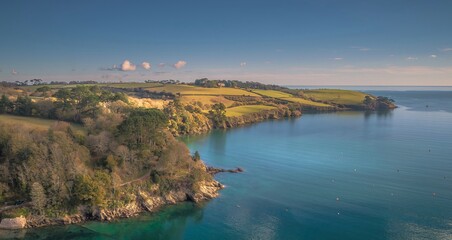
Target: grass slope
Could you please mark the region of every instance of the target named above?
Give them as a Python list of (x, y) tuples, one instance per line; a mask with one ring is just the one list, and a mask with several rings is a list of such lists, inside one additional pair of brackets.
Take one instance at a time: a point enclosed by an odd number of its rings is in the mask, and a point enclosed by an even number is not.
[[(0, 114), (0, 123), (13, 124), (24, 125), (28, 127), (31, 127), (43, 130), (47, 130), (50, 127), (60, 123), (64, 121), (61, 121), (45, 119), (44, 119), (32, 117), (28, 117), (9, 115), (2, 114), (1, 116)], [(85, 131), (82, 126), (77, 124), (71, 123), (70, 126), (78, 133), (83, 134), (86, 132)]]
[(260, 95), (268, 97), (277, 98), (283, 98), (292, 97), (294, 96), (288, 93), (283, 92), (274, 90), (259, 90), (255, 89), (257, 90), (252, 90), (252, 92), (254, 92)]
[(367, 94), (361, 92), (348, 90), (330, 89), (319, 89), (315, 90), (304, 90), (302, 91), (305, 96), (319, 101), (324, 101), (333, 102), (337, 104), (354, 105), (360, 105), (363, 103), (364, 99)]
[(227, 107), (231, 106), (231, 105), (236, 102), (227, 99), (222, 96), (217, 96), (199, 95), (186, 95), (181, 97), (181, 101), (184, 103), (189, 103), (200, 102), (204, 104), (209, 104), (222, 103)]
[(233, 117), (240, 116), (248, 114), (260, 112), (266, 110), (271, 110), (276, 108), (272, 106), (260, 105), (243, 105), (245, 106), (240, 106), (229, 108), (226, 109), (226, 116), (229, 117)]
[(263, 96), (270, 97), (287, 101), (299, 103), (307, 106), (322, 107), (331, 107), (331, 105), (320, 103), (297, 97), (295, 97), (291, 94), (279, 91), (273, 90), (254, 90), (252, 91), (256, 93)]
[(331, 107), (331, 105), (323, 103), (316, 102), (309, 100), (296, 97), (289, 97), (285, 98), (281, 98), (279, 99), (285, 100), (290, 102), (294, 102), (299, 103), (303, 105), (309, 106), (320, 107)]

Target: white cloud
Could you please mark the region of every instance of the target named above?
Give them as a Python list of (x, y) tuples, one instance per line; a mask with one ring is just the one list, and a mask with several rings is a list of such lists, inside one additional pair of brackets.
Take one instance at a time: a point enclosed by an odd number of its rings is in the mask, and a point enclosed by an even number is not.
[(19, 73), (14, 69), (12, 69), (11, 72), (12, 75), (16, 75)]
[(148, 62), (142, 62), (141, 66), (145, 69), (148, 70), (152, 69), (151, 68), (151, 64)]
[(433, 55), (428, 56), (431, 58), (437, 58), (437, 55), (431, 54)]
[(179, 69), (185, 67), (185, 66), (187, 63), (186, 61), (180, 60), (172, 66), (177, 69)]
[(452, 48), (445, 48), (440, 51), (446, 52), (451, 51), (452, 51)]
[(125, 60), (121, 65), (121, 71), (135, 71), (136, 69), (136, 65), (132, 64), (129, 60)]
[(418, 60), (418, 58), (416, 57), (412, 57), (410, 56), (406, 58), (406, 60), (413, 61)]
[(343, 60), (345, 58), (339, 57), (335, 57), (337, 58), (333, 58), (332, 60), (339, 61)]
[(245, 67), (247, 64), (247, 62), (241, 62), (240, 65), (240, 67)]

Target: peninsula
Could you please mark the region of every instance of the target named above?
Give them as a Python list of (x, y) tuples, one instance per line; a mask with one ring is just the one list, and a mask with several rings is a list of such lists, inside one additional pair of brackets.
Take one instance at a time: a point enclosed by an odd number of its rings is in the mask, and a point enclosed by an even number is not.
[[(12, 229), (76, 223), (91, 220), (107, 221), (118, 218), (129, 217), (144, 211), (157, 211), (161, 206), (184, 201), (201, 202), (218, 196), (218, 191), (224, 187), (213, 178), (213, 174), (224, 170), (205, 166), (198, 152), (191, 154), (186, 146), (174, 137), (182, 135), (203, 133), (215, 129), (226, 129), (270, 119), (298, 117), (307, 112), (358, 110), (363, 111), (388, 110), (396, 107), (392, 100), (355, 91), (324, 89), (292, 89), (275, 85), (227, 80), (199, 79), (190, 84), (172, 80), (135, 83), (59, 82), (45, 83), (38, 78), (29, 81), (12, 83), (1, 82), (0, 96), (0, 228)], [(239, 169), (231, 172), (243, 171)]]

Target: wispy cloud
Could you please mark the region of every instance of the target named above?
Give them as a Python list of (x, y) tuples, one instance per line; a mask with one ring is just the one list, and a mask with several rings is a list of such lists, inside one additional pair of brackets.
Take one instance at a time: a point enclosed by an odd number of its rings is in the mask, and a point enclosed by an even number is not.
[(410, 56), (406, 58), (406, 60), (413, 61), (419, 60), (417, 59), (419, 58)]
[(182, 60), (180, 60), (174, 64), (173, 65), (174, 68), (178, 69), (182, 68), (186, 66), (187, 62)]
[(336, 58), (332, 58), (330, 59), (337, 61), (341, 61), (345, 59), (341, 57), (334, 57)]
[(19, 73), (14, 69), (12, 69), (11, 72), (12, 75), (16, 75)]
[(148, 62), (144, 62), (146, 61), (142, 62), (141, 66), (146, 70), (150, 70), (151, 68), (151, 64)]
[(350, 47), (350, 48), (365, 52), (368, 51), (372, 50), (371, 49), (366, 47), (362, 47), (354, 46), (352, 47)]
[(437, 58), (437, 55), (431, 54), (433, 55), (428, 56), (431, 58)]
[(121, 69), (115, 64), (111, 67), (101, 67), (100, 70), (111, 71), (116, 71)]
[(445, 48), (441, 49), (441, 51), (446, 52), (452, 51), (452, 48)]
[(247, 62), (240, 62), (240, 67), (245, 67), (247, 64)]

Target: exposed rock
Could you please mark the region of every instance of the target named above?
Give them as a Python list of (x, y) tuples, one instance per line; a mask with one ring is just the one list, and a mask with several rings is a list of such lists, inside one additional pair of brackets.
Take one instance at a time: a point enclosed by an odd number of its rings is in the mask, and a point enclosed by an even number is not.
[(26, 227), (27, 221), (25, 217), (21, 216), (20, 217), (12, 218), (5, 218), (1, 220), (0, 225), (0, 229), (21, 229)]
[(208, 182), (204, 181), (199, 184), (199, 191), (195, 193), (190, 195), (190, 194), (187, 195), (190, 200), (196, 203), (198, 203), (205, 200), (209, 200), (218, 197), (219, 193), (218, 192), (219, 190), (224, 188), (224, 185), (216, 181), (212, 181)]
[(144, 210), (151, 212), (155, 211), (157, 208), (165, 204), (165, 202), (163, 198), (159, 196), (150, 196), (148, 193), (140, 191), (139, 194), (141, 205)]
[(111, 221), (118, 218), (128, 218), (134, 216), (143, 211), (142, 210), (141, 205), (136, 201), (132, 201), (132, 202), (128, 204), (121, 208), (109, 209), (95, 209), (92, 214), (94, 219), (96, 220), (107, 221)]

